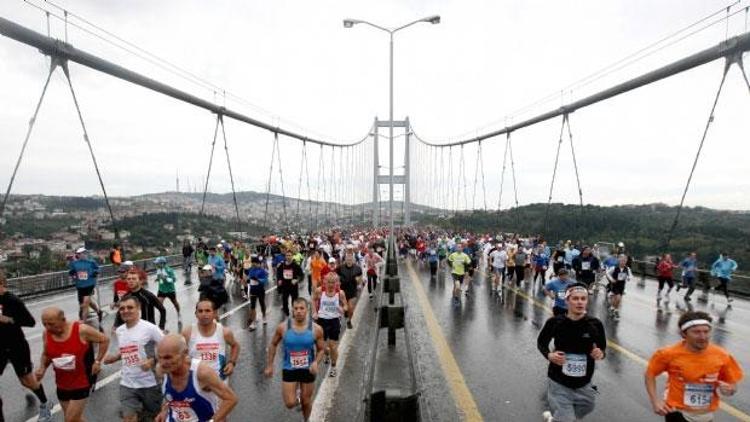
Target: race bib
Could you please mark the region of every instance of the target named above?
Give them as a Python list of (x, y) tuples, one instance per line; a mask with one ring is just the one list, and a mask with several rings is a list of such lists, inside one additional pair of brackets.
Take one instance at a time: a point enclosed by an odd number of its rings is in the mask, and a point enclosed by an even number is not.
[(684, 393), (684, 405), (694, 409), (698, 409), (709, 408), (711, 404), (713, 396), (714, 388), (713, 384), (685, 384)]
[(200, 421), (197, 414), (192, 408), (188, 402), (182, 401), (174, 401), (169, 403), (173, 419), (177, 421), (184, 422), (198, 422)]
[(249, 284), (251, 285), (249, 286), (257, 286), (259, 285), (259, 281), (254, 279), (251, 279)]
[(565, 291), (558, 291), (557, 294), (557, 298), (563, 300), (567, 299), (566, 298), (565, 295), (566, 295)]
[(283, 278), (286, 280), (291, 280), (293, 277), (293, 270), (291, 269), (284, 269), (282, 275), (283, 273)]
[(80, 280), (86, 280), (90, 277), (89, 276), (87, 271), (78, 271), (76, 274), (77, 279)]
[(617, 280), (620, 281), (626, 281), (627, 277), (627, 273), (625, 272), (620, 272), (618, 275)]
[(196, 345), (196, 351), (199, 359), (205, 362), (215, 362), (219, 360), (219, 343), (201, 343)]
[(290, 362), (292, 369), (307, 369), (309, 366), (309, 353), (308, 349), (303, 351), (290, 351)]
[(325, 310), (327, 313), (331, 314), (335, 314), (338, 312), (338, 308), (335, 303), (326, 303)]
[(76, 358), (74, 355), (70, 355), (66, 354), (56, 358), (52, 358), (52, 364), (54, 368), (64, 371), (74, 371), (76, 368)]
[(581, 354), (566, 354), (566, 361), (562, 368), (562, 373), (567, 376), (572, 377), (583, 377), (586, 375), (587, 367), (587, 359), (585, 355)]
[(141, 362), (138, 345), (136, 344), (128, 344), (130, 345), (121, 346), (120, 349), (121, 358), (124, 365), (129, 367), (138, 366), (142, 363)]
[(584, 271), (589, 271), (591, 268), (591, 263), (587, 261), (583, 261), (581, 264), (581, 269)]

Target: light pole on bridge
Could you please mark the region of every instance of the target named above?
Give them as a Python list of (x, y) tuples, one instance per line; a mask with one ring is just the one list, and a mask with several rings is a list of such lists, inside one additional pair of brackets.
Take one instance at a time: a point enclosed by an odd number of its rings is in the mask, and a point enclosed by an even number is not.
[[(435, 15), (419, 19), (393, 29), (389, 29), (384, 27), (367, 21), (355, 19), (344, 19), (343, 24), (345, 28), (351, 28), (356, 24), (364, 24), (385, 32), (389, 34), (390, 41), (389, 62), (389, 140), (389, 203), (390, 235), (394, 236), (394, 210), (393, 206), (394, 198), (394, 146), (393, 85), (394, 76), (393, 55), (393, 37), (396, 32), (418, 23), (427, 23), (436, 24), (440, 23), (440, 15)], [(374, 142), (379, 142), (376, 138)], [(405, 183), (409, 183), (407, 179)]]

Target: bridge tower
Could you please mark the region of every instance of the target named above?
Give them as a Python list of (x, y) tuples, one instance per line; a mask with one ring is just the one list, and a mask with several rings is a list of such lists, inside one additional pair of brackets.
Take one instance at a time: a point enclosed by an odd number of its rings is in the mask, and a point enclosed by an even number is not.
[[(381, 166), (379, 150), (379, 128), (391, 128), (391, 122), (379, 120), (376, 116), (374, 125), (373, 162), (373, 197), (372, 201), (373, 221), (375, 227), (383, 223), (380, 219), (381, 209), (383, 205), (380, 201), (380, 192), (381, 186), (389, 186), (389, 192), (388, 201), (395, 201), (393, 194), (395, 186), (402, 186), (403, 197), (401, 201), (394, 203), (394, 209), (402, 208), (401, 224), (407, 226), (411, 224), (410, 157), (410, 141), (411, 129), (408, 116), (403, 120), (393, 122), (393, 128), (403, 129), (403, 135), (394, 135), (394, 146), (399, 139), (395, 137), (403, 137), (404, 155), (404, 161), (403, 170), (400, 174), (396, 174), (396, 170), (400, 168), (394, 164), (394, 173), (392, 182), (390, 175), (390, 165), (387, 161)], [(399, 220), (394, 210), (394, 221)], [(386, 217), (388, 211), (391, 207), (386, 207)], [(385, 174), (381, 173), (381, 169), (386, 170)]]

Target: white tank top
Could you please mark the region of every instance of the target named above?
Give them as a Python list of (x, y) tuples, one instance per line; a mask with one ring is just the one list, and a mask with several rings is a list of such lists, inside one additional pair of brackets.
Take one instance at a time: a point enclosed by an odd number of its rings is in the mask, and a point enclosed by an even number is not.
[(329, 319), (336, 319), (340, 318), (341, 314), (339, 304), (340, 299), (339, 292), (337, 292), (331, 297), (328, 296), (326, 292), (323, 292), (320, 299), (320, 304), (318, 314), (318, 318)]
[(222, 370), (226, 363), (226, 345), (224, 337), (223, 327), (220, 323), (216, 323), (216, 328), (213, 334), (207, 337), (202, 336), (197, 325), (193, 324), (191, 331), (191, 335), (189, 343), (189, 353), (191, 358), (200, 360), (211, 366), (217, 373), (221, 379), (225, 379)]

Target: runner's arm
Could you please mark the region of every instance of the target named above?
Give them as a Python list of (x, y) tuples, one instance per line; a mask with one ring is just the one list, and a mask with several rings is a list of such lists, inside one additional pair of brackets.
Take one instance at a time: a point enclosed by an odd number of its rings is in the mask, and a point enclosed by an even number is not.
[(46, 350), (46, 341), (42, 341), (43, 347), (42, 352), (40, 358), (40, 363), (38, 367), (35, 371), (35, 377), (37, 381), (41, 381), (47, 369), (51, 363), (51, 361), (48, 356)]
[[(228, 377), (233, 372), (239, 357), (240, 349), (240, 344), (236, 340), (232, 330), (227, 327), (223, 327), (225, 343), (231, 347), (230, 357), (223, 370), (224, 374)], [(232, 368), (226, 368), (228, 364), (232, 364)]]
[(348, 303), (345, 292), (342, 289), (341, 291), (340, 289), (339, 294), (341, 305), (343, 312), (347, 312), (348, 310)]
[(237, 403), (237, 398), (233, 390), (227, 384), (220, 380), (216, 372), (206, 364), (199, 364), (197, 376), (199, 385), (202, 390), (213, 392), (219, 399), (219, 405), (212, 418), (213, 422), (224, 422), (229, 414)]
[(273, 365), (275, 358), (277, 348), (283, 337), (284, 332), (283, 331), (283, 323), (278, 325), (267, 351), (267, 365), (265, 371), (266, 376), (270, 377), (273, 373)]
[(325, 355), (326, 342), (324, 341), (323, 330), (321, 326), (313, 323), (314, 331), (313, 329), (316, 345), (316, 351), (315, 364), (319, 367), (320, 363)]
[(549, 345), (553, 337), (554, 318), (549, 318), (545, 323), (543, 327), (538, 336), (537, 343), (537, 347), (540, 352), (545, 358), (545, 359), (549, 359), (549, 355), (551, 351)]
[(159, 323), (158, 325), (161, 330), (165, 330), (166, 318), (166, 310), (162, 303), (158, 299), (154, 294), (148, 291), (149, 295), (148, 295), (150, 303), (160, 312)]
[(24, 327), (31, 327), (35, 326), (36, 321), (30, 313), (23, 302), (19, 299), (11, 295), (17, 307), (16, 312), (12, 317), (13, 323), (19, 326)]

